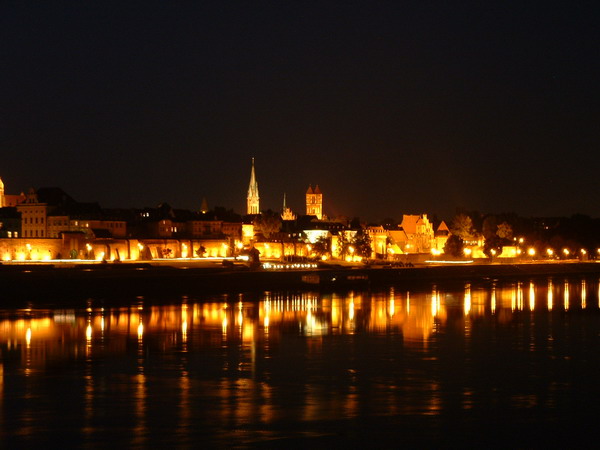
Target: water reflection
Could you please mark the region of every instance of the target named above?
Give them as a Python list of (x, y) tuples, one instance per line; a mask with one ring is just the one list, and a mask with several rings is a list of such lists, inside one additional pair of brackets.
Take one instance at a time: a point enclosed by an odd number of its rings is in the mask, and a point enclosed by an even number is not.
[[(346, 294), (303, 293), (294, 295), (266, 292), (261, 299), (241, 300), (234, 303), (224, 302), (201, 302), (188, 304), (188, 298), (179, 305), (159, 306), (154, 305), (110, 308), (89, 308), (81, 313), (76, 310), (9, 311), (0, 315), (0, 345), (7, 350), (21, 349), (23, 356), (31, 349), (33, 364), (63, 354), (66, 358), (80, 353), (87, 355), (101, 346), (105, 339), (111, 342), (112, 351), (120, 348), (126, 352), (126, 346), (117, 342), (135, 337), (141, 357), (147, 336), (163, 340), (163, 349), (177, 347), (184, 350), (187, 343), (196, 345), (195, 338), (199, 333), (220, 334), (225, 342), (260, 342), (269, 334), (273, 338), (290, 330), (307, 337), (334, 334), (353, 334), (357, 332), (384, 333), (392, 331), (412, 338), (427, 339), (434, 330), (436, 323), (445, 323), (449, 311), (461, 306), (463, 318), (520, 312), (526, 309), (532, 312), (551, 312), (556, 302), (563, 305), (564, 310), (588, 308), (588, 281), (581, 280), (576, 284), (568, 280), (558, 282), (558, 296), (555, 281), (549, 280), (540, 282), (528, 281), (528, 300), (525, 304), (524, 282), (473, 288), (469, 283), (464, 285), (461, 304), (456, 304), (456, 291), (446, 291), (433, 285), (431, 292), (399, 292), (398, 288), (383, 292), (350, 292)], [(546, 309), (536, 305), (537, 295), (547, 297)]]
[[(490, 359), (490, 352), (504, 362), (524, 357), (519, 352), (541, 353), (546, 369), (552, 368), (548, 355), (565, 364), (564, 348), (556, 345), (553, 328), (562, 322), (549, 320), (557, 311), (598, 310), (599, 280), (522, 280), (513, 283), (465, 284), (459, 289), (435, 285), (425, 290), (356, 291), (345, 293), (297, 293), (269, 292), (203, 301), (185, 297), (177, 304), (155, 305), (138, 298), (130, 307), (96, 307), (91, 300), (86, 309), (3, 311), (0, 315), (0, 400), (3, 404), (2, 431), (18, 430), (17, 435), (31, 440), (53, 420), (53, 401), (59, 406), (62, 389), (68, 389), (71, 406), (68, 412), (82, 442), (104, 442), (103, 429), (118, 422), (115, 433), (127, 435), (129, 444), (136, 447), (154, 444), (156, 430), (172, 430), (179, 444), (186, 444), (199, 429), (209, 433), (221, 444), (226, 443), (231, 430), (238, 430), (239, 442), (276, 438), (278, 431), (267, 424), (277, 424), (285, 429), (293, 423), (357, 418), (366, 415), (437, 415), (505, 404), (507, 408), (547, 407), (557, 401), (539, 381), (540, 375), (521, 368), (527, 392), (519, 388), (510, 399), (504, 395), (511, 387), (489, 367), (501, 366)], [(46, 391), (33, 379), (51, 374), (61, 389)], [(547, 387), (564, 392), (568, 384), (563, 378), (559, 386), (547, 379)], [(502, 333), (502, 327), (518, 331), (513, 334)], [(10, 403), (7, 394), (18, 401)]]

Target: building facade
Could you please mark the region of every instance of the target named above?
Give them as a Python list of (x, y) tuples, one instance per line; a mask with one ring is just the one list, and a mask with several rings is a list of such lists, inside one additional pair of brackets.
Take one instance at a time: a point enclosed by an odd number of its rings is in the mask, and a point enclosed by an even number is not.
[(323, 196), (321, 191), (318, 185), (313, 189), (310, 184), (306, 194), (306, 215), (315, 216), (320, 220), (323, 218)]
[(48, 236), (47, 229), (48, 204), (44, 202), (40, 202), (36, 191), (32, 188), (28, 193), (25, 201), (17, 206), (17, 211), (21, 214), (22, 236), (26, 238), (45, 238)]

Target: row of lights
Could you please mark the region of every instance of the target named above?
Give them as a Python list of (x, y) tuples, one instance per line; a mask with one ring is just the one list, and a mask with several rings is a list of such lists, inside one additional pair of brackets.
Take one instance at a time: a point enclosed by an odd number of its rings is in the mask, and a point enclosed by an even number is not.
[[(531, 247), (526, 251), (529, 256), (535, 256), (536, 252), (535, 248)], [(469, 256), (473, 253), (471, 248), (466, 248), (462, 251), (464, 252), (465, 256)], [(555, 252), (553, 249), (549, 248), (546, 251), (547, 255), (550, 257), (554, 256)], [(570, 250), (566, 248), (563, 249), (563, 253), (567, 258), (571, 254)], [(498, 252), (494, 249), (490, 249), (490, 253), (495, 256)], [(588, 253), (584, 248), (580, 250), (581, 255), (585, 255)], [(519, 256), (522, 252), (518, 248), (517, 253)], [(432, 254), (438, 254), (442, 253), (438, 250), (437, 252)], [(600, 248), (596, 250), (600, 255)]]
[(311, 263), (305, 263), (283, 264), (274, 264), (266, 262), (261, 265), (265, 269), (275, 270), (280, 269), (313, 269), (318, 267), (317, 264)]

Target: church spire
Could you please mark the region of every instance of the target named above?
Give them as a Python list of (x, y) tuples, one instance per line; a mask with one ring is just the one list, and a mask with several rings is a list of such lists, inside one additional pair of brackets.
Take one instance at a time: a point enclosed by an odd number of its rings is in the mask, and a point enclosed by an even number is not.
[(296, 216), (287, 205), (286, 202), (286, 193), (284, 193), (283, 202), (283, 210), (281, 216), (282, 220), (287, 221), (291, 221), (296, 220)]
[(256, 180), (255, 167), (254, 162), (254, 158), (252, 158), (252, 163), (251, 174), (248, 191), (247, 202), (247, 214), (260, 214), (259, 201), (259, 197), (258, 184)]

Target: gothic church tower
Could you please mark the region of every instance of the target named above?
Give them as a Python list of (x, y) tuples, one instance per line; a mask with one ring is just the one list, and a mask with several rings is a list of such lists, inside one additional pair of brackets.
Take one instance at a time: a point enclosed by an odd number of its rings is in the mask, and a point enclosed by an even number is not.
[(313, 189), (310, 184), (306, 194), (306, 214), (316, 216), (320, 221), (323, 216), (323, 210), (322, 205), (323, 201), (321, 192), (318, 185)]
[(252, 163), (251, 174), (248, 191), (247, 200), (247, 214), (260, 214), (259, 201), (259, 196), (258, 185), (256, 179), (254, 163), (254, 158), (252, 158)]

